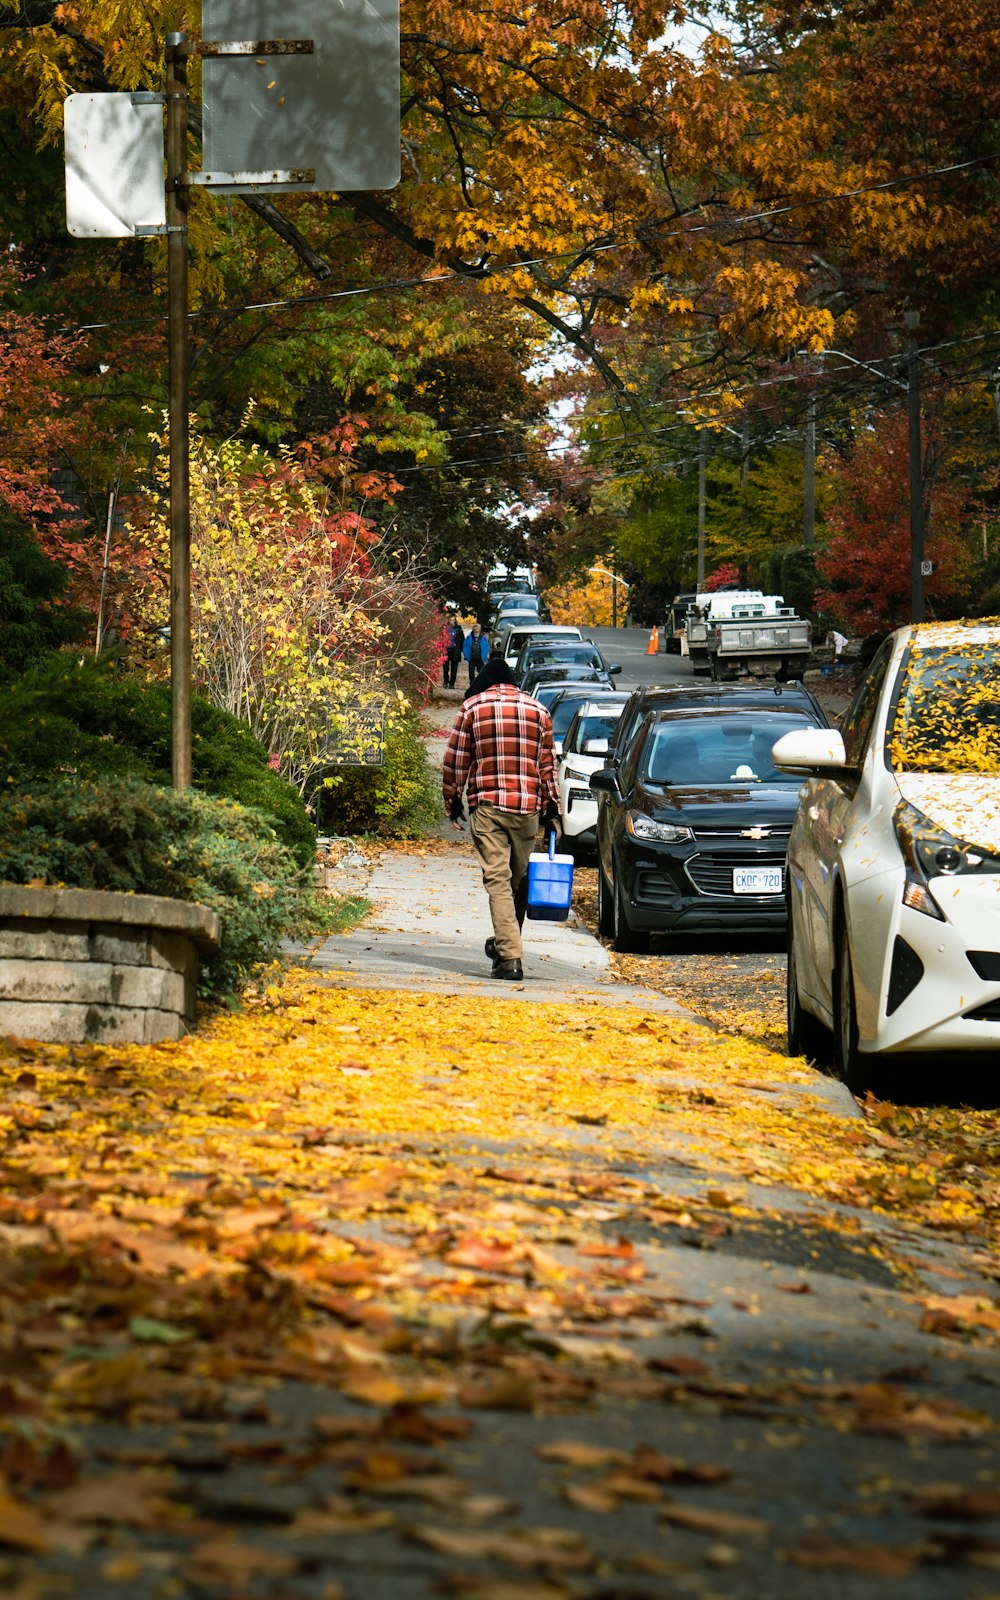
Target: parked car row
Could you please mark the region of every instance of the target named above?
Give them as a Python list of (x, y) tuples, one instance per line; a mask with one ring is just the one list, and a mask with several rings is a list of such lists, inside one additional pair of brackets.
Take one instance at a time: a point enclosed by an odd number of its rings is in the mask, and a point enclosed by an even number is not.
[(636, 689), (623, 707), (604, 766), (590, 777), (590, 788), (599, 798), (596, 825), (599, 928), (620, 951), (646, 950), (651, 934), (675, 931), (736, 931), (742, 934), (781, 929), (785, 919), (783, 860), (797, 802), (798, 780), (775, 766), (771, 751), (776, 739), (802, 728), (824, 728), (828, 722), (816, 699), (799, 685), (759, 685), (732, 690), (687, 684)]
[(522, 686), (548, 706), (553, 722), (566, 847), (597, 856), (599, 930), (621, 950), (645, 950), (653, 933), (788, 930), (788, 1048), (832, 1063), (855, 1092), (865, 1089), (878, 1058), (945, 1051), (980, 1054), (1000, 1048), (1000, 629), (977, 621), (902, 628), (883, 642), (837, 729), (831, 728), (817, 698), (799, 683), (648, 685), (626, 694), (614, 688), (618, 668), (575, 628), (544, 624), (537, 611), (503, 633), (505, 656)]
[(904, 627), (884, 641), (836, 730), (812, 694), (799, 684), (645, 686), (626, 696), (606, 688), (573, 702), (564, 687), (550, 701), (563, 731), (558, 776), (568, 843), (580, 849), (596, 845), (599, 929), (621, 951), (643, 951), (653, 934), (725, 930), (740, 933), (788, 929), (788, 1049), (833, 1065), (855, 1093), (864, 1091), (880, 1058), (900, 1060), (945, 1052), (981, 1056), (1000, 1048), (1000, 627), (974, 622)]

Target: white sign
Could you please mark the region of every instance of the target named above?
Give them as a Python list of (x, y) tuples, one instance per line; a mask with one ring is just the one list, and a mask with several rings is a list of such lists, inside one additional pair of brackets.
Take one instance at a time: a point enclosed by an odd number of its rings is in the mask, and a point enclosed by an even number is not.
[(163, 114), (162, 105), (134, 104), (129, 93), (71, 94), (65, 101), (64, 122), (67, 226), (70, 234), (82, 238), (134, 236), (137, 227), (160, 228), (165, 226), (165, 192)]
[[(202, 0), (202, 39), (207, 42), (313, 40), (312, 54), (205, 55), (202, 62), (203, 164), (206, 174), (309, 168), (316, 174), (312, 184), (269, 184), (269, 194), (287, 189), (324, 191), (379, 190), (396, 186), (400, 172), (399, 0)], [(213, 192), (240, 192), (246, 185), (211, 182)]]
[(930, 560), (921, 560), (921, 573), (923, 577), (928, 577), (932, 575), (934, 568), (934, 563)]

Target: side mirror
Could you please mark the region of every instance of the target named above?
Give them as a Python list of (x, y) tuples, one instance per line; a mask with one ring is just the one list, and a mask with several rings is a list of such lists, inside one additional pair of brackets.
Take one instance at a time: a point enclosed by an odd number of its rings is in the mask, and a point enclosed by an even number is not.
[(607, 738), (592, 738), (585, 740), (582, 753), (590, 755), (607, 755), (609, 747), (609, 742)]
[(772, 761), (781, 769), (816, 774), (854, 773), (858, 769), (848, 766), (843, 738), (839, 730), (809, 727), (795, 730), (782, 736), (772, 747)]
[(590, 789), (595, 792), (619, 795), (619, 790), (617, 771), (614, 767), (606, 767), (592, 774), (589, 781)]
[(623, 671), (621, 664), (608, 665), (606, 669), (609, 675), (614, 676), (618, 675)]

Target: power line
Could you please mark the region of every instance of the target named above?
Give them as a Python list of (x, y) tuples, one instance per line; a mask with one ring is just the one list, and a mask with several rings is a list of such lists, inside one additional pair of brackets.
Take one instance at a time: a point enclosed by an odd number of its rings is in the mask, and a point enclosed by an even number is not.
[[(467, 271), (443, 269), (432, 274), (314, 294), (241, 303), (188, 312), (191, 320), (308, 306), (419, 287), (427, 288), (449, 283), (475, 281), (510, 274), (532, 267), (592, 257), (637, 245), (638, 238), (590, 245), (493, 267), (476, 268), (470, 265)], [(743, 227), (800, 211), (951, 175), (1000, 160), (1000, 151), (912, 174), (902, 174), (874, 183), (847, 190), (803, 199), (740, 216), (718, 217), (686, 227), (669, 230), (649, 230), (641, 235), (642, 240), (685, 238), (723, 227)], [(164, 323), (165, 314), (74, 325), (58, 330), (61, 334), (94, 332)]]

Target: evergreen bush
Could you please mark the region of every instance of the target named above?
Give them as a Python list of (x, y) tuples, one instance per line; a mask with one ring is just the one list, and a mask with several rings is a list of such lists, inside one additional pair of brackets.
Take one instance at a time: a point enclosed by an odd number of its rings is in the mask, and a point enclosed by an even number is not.
[(202, 992), (215, 996), (234, 990), (253, 968), (277, 955), (283, 935), (301, 936), (326, 930), (340, 909), (315, 893), (310, 870), (300, 867), (264, 813), (220, 798), (158, 787), (126, 777), (92, 782), (73, 777), (0, 793), (0, 881), (143, 893), (195, 901), (217, 911), (223, 922), (222, 949), (202, 964)]
[(50, 651), (82, 637), (86, 617), (82, 609), (68, 605), (65, 598), (68, 582), (66, 570), (43, 553), (31, 531), (0, 503), (0, 673), (21, 670)]
[[(155, 785), (171, 783), (170, 686), (113, 677), (106, 666), (64, 655), (50, 656), (16, 679), (0, 684), (0, 777), (18, 786), (33, 785), (64, 775), (97, 781), (107, 777), (131, 775)], [(315, 836), (300, 795), (280, 774), (269, 768), (267, 753), (243, 722), (196, 695), (192, 707), (193, 787), (265, 812), (301, 867), (314, 859)]]

